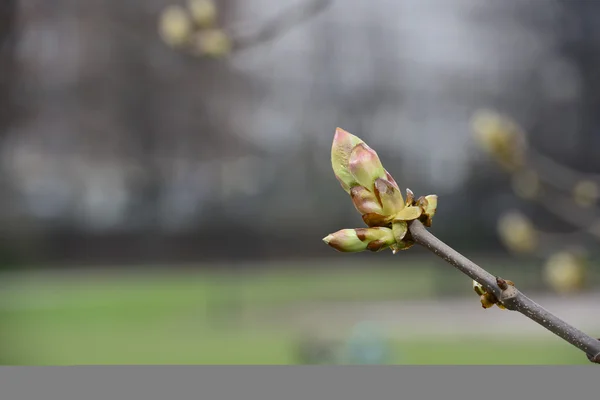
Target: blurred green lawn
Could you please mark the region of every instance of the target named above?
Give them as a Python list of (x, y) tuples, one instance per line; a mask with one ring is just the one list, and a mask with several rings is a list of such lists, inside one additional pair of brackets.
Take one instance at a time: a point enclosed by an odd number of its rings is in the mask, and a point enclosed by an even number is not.
[[(3, 364), (49, 365), (99, 364), (297, 364), (295, 357), (298, 333), (284, 327), (260, 323), (227, 322), (227, 314), (233, 314), (241, 303), (244, 311), (255, 311), (297, 302), (342, 300), (397, 299), (410, 296), (431, 296), (436, 284), (430, 267), (403, 269), (374, 267), (367, 269), (331, 269), (325, 272), (313, 268), (282, 272), (220, 275), (201, 273), (90, 275), (53, 277), (49, 275), (21, 274), (6, 279), (0, 292), (0, 320), (2, 324), (0, 360)], [(446, 337), (442, 333), (438, 336), (394, 341), (393, 363), (409, 364), (583, 364), (587, 362), (580, 352), (562, 341), (549, 338), (542, 341), (529, 339), (508, 341), (456, 336)]]

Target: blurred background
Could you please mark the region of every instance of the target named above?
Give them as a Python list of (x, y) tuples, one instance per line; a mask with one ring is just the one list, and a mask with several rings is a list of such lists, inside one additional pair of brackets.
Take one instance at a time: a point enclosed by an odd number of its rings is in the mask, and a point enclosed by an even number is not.
[(593, 336), (600, 337), (598, 243), (600, 236), (600, 112), (600, 2), (567, 0), (481, 2), (474, 0), (218, 0), (208, 1), (130, 0), (3, 0), (0, 13), (0, 364), (501, 364), (585, 364), (589, 361), (576, 349), (517, 313), (482, 308), (468, 278), (420, 247), (399, 253), (339, 254), (320, 240), (338, 229), (364, 226), (359, 215), (335, 179), (330, 163), (331, 140), (337, 126), (359, 136), (372, 146), (401, 187), (412, 189), (417, 196), (436, 193), (440, 202), (431, 232), (493, 273), (512, 280), (542, 305)]

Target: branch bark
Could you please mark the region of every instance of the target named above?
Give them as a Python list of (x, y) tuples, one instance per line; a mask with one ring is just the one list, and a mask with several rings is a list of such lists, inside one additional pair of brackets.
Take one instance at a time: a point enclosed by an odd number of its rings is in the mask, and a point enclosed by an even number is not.
[(516, 311), (524, 315), (571, 344), (586, 353), (588, 359), (592, 362), (600, 364), (600, 341), (586, 334), (550, 312), (526, 296), (515, 287), (499, 284), (499, 278), (494, 276), (440, 240), (430, 232), (426, 228), (420, 221), (416, 220), (409, 223), (409, 231), (414, 241), (423, 246), (456, 268), (464, 274), (481, 284), (488, 292), (493, 293), (500, 302), (509, 310)]

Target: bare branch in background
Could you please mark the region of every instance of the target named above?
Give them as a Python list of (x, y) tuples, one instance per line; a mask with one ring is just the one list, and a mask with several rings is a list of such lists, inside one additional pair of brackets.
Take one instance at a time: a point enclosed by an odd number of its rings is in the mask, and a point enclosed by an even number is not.
[(600, 174), (583, 173), (560, 163), (540, 153), (536, 150), (532, 148), (528, 148), (527, 156), (537, 172), (542, 180), (548, 184), (553, 186), (561, 190), (571, 192), (575, 183), (582, 181), (591, 181), (600, 186)]
[(499, 235), (507, 248), (513, 252), (541, 257), (546, 259), (544, 270), (545, 278), (557, 292), (574, 292), (584, 288), (588, 261), (592, 252), (600, 241), (600, 210), (597, 205), (600, 198), (600, 175), (582, 173), (559, 163), (541, 154), (528, 145), (525, 133), (519, 125), (506, 116), (490, 111), (480, 111), (472, 118), (472, 125), (476, 138), (481, 146), (512, 178), (512, 189), (516, 195), (528, 201), (536, 203), (567, 225), (577, 228), (570, 233), (544, 232), (534, 227), (533, 223), (520, 213), (510, 212), (508, 216), (502, 215), (498, 222)]
[(285, 10), (271, 19), (253, 33), (245, 36), (233, 37), (233, 50), (236, 51), (242, 50), (274, 40), (284, 35), (295, 27), (315, 17), (327, 9), (333, 2), (333, 0), (312, 0), (310, 1), (300, 2), (296, 5)]
[(166, 44), (187, 54), (195, 56), (205, 56), (215, 58), (222, 58), (236, 52), (244, 50), (276, 39), (284, 35), (289, 31), (319, 14), (328, 8), (334, 0), (310, 0), (302, 1), (278, 14), (250, 33), (241, 33), (232, 28), (219, 26), (218, 19), (219, 10), (212, 0), (189, 0), (187, 7), (176, 5), (170, 5), (162, 12), (159, 22), (159, 33)]
[[(536, 186), (536, 191), (539, 191), (539, 180), (559, 191), (569, 193), (576, 196), (575, 191), (580, 183), (588, 183), (582, 189), (589, 191), (593, 201), (600, 198), (600, 174), (583, 173), (567, 166), (561, 164), (532, 148), (528, 142), (524, 131), (518, 124), (507, 117), (498, 113), (487, 110), (481, 110), (473, 116), (472, 125), (476, 138), (482, 147), (508, 172), (516, 176), (523, 175), (529, 175), (528, 183)], [(592, 200), (588, 206), (594, 205)]]

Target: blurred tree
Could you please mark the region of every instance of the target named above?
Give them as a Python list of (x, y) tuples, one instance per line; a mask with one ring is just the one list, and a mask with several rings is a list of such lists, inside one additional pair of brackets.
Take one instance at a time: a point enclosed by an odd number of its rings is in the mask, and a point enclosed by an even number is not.
[(16, 26), (17, 0), (7, 0), (0, 3), (0, 137), (4, 133), (11, 121), (14, 113), (12, 98), (14, 79), (15, 58), (14, 56), (16, 44)]

